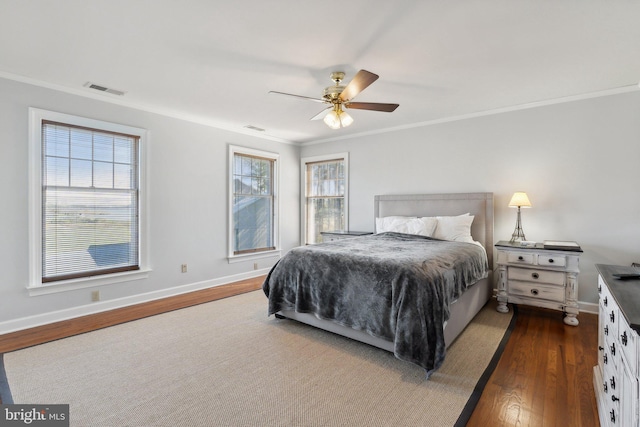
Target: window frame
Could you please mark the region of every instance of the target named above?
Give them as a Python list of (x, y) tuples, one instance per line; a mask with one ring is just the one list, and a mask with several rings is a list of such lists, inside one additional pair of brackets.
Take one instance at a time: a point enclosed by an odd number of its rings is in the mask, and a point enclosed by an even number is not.
[[(228, 211), (228, 263), (247, 261), (276, 256), (280, 256), (281, 252), (280, 241), (280, 228), (279, 224), (280, 220), (280, 208), (279, 185), (280, 179), (279, 154), (230, 144), (228, 152)], [(273, 207), (273, 249), (251, 251), (238, 254), (234, 253), (234, 218), (233, 214), (234, 198), (234, 158), (235, 154), (266, 159), (273, 161), (272, 177)]]
[(349, 152), (340, 152), (331, 154), (307, 157), (301, 158), (301, 164), (300, 168), (301, 178), (301, 218), (300, 241), (301, 245), (305, 245), (310, 244), (306, 242), (307, 233), (307, 165), (313, 163), (342, 160), (344, 163), (344, 172), (345, 178), (344, 187), (344, 223), (347, 230), (349, 226)]
[[(73, 115), (29, 107), (29, 114), (29, 277), (27, 287), (30, 296), (54, 293), (148, 278), (149, 269), (148, 250), (146, 187), (146, 146), (148, 142), (148, 131), (144, 129)], [(42, 220), (42, 164), (43, 160), (42, 145), (42, 127), (43, 121), (65, 124), (103, 131), (132, 135), (138, 138), (138, 208), (139, 212), (138, 235), (138, 261), (139, 269), (84, 277), (53, 281), (43, 283), (42, 264), (43, 251)]]

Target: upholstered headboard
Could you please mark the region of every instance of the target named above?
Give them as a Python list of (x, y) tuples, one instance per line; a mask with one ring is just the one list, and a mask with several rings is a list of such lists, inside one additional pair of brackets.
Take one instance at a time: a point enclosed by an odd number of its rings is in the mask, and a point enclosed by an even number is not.
[(482, 244), (486, 248), (490, 269), (493, 265), (493, 223), (494, 219), (493, 202), (493, 193), (444, 193), (442, 194), (393, 195), (376, 195), (374, 201), (374, 218), (397, 215), (402, 216), (415, 216), (419, 217), (434, 216), (453, 216), (468, 213), (475, 216), (471, 228), (471, 233), (474, 239)]

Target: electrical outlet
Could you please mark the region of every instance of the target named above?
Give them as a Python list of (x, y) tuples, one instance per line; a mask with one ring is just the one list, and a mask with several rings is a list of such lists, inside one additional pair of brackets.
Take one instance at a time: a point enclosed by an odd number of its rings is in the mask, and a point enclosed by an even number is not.
[(187, 273), (187, 264), (182, 264), (181, 267), (181, 272), (183, 273)]
[(100, 301), (100, 292), (99, 290), (95, 290), (91, 292), (91, 300), (94, 302)]
[(257, 270), (258, 268), (258, 263), (256, 262), (254, 262), (254, 267), (253, 265), (254, 270)]

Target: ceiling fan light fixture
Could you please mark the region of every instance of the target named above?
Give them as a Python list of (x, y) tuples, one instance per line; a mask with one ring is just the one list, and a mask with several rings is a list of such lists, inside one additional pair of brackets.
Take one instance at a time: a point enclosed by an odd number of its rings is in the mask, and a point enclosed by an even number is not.
[(323, 119), (324, 123), (332, 129), (338, 129), (349, 126), (354, 122), (353, 118), (347, 113), (342, 110), (339, 105), (334, 109), (327, 113)]
[(340, 113), (339, 118), (341, 122), (342, 127), (346, 127), (350, 125), (354, 122), (354, 119), (347, 113), (343, 111)]

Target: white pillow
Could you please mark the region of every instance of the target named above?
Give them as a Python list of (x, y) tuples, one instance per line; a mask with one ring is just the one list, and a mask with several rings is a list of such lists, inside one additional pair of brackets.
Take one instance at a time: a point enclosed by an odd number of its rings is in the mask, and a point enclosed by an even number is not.
[(376, 233), (389, 232), (393, 232), (418, 235), (432, 237), (437, 225), (437, 220), (434, 218), (423, 218), (396, 216), (387, 216), (389, 217), (376, 218)]
[(473, 239), (471, 235), (470, 228), (474, 218), (474, 216), (468, 213), (458, 216), (437, 216), (437, 225), (433, 237), (444, 240), (457, 241), (473, 243)]

